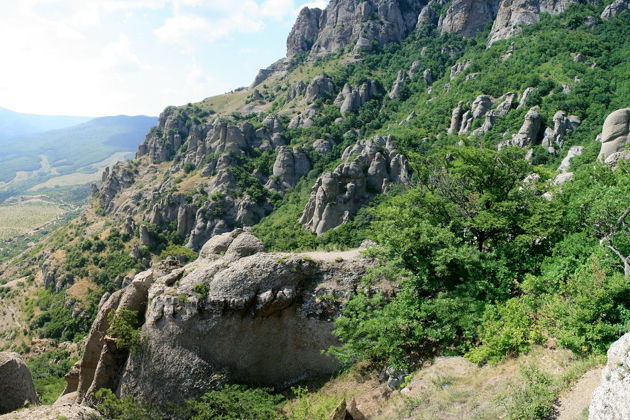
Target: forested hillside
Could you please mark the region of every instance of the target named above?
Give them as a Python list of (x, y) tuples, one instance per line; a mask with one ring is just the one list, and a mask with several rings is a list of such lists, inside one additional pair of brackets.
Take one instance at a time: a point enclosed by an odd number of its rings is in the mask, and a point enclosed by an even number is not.
[[(507, 2), (336, 1), (325, 10), (304, 9), (288, 40), (288, 57), (263, 70), (252, 86), (194, 104), (167, 108), (139, 146), (136, 159), (108, 169), (94, 194), (92, 208), (4, 267), (3, 279), (14, 284), (0, 288), (3, 301), (16, 312), (1, 332), (3, 346), (29, 353), (37, 339), (66, 344), (54, 353), (56, 360), (82, 359), (69, 375), (67, 391), (109, 418), (201, 418), (233, 418), (239, 409), (248, 418), (328, 418), (335, 409), (356, 419), (361, 411), (385, 415), (388, 396), (402, 399), (399, 418), (422, 418), (458, 376), (438, 376), (424, 402), (396, 393), (413, 385), (435, 358), (457, 355), (472, 375), (503, 375), (512, 378), (481, 407), (472, 391), (443, 405), (485, 418), (550, 418), (558, 399), (585, 371), (600, 363), (609, 346), (630, 330), (630, 274), (627, 218), (630, 211), (630, 165), (625, 147), (630, 138), (630, 27), (625, 2), (566, 2), (561, 10), (542, 1), (525, 27), (506, 17)], [(31, 359), (41, 399), (51, 402), (62, 389), (62, 372), (41, 367), (52, 352)], [(357, 394), (334, 387), (355, 387), (355, 377), (370, 378), (382, 408), (350, 406)], [(460, 4), (483, 4), (482, 15), (460, 16)], [(532, 365), (552, 354), (554, 371)], [(307, 381), (321, 378), (333, 380), (320, 388)], [(183, 383), (177, 390), (157, 386), (165, 382)], [(518, 375), (509, 365), (527, 365)]]

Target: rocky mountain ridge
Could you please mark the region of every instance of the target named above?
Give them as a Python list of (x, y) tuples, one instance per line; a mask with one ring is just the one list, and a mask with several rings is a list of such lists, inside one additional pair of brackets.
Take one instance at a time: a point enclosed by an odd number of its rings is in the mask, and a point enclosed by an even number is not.
[[(356, 52), (370, 49), (375, 45), (382, 46), (390, 42), (400, 41), (417, 29), (425, 25), (437, 26), (441, 33), (454, 33), (467, 37), (471, 37), (482, 31), (487, 24), (492, 23), (492, 28), (488, 40), (488, 44), (511, 37), (519, 31), (520, 27), (530, 25), (538, 21), (542, 13), (557, 14), (566, 10), (571, 4), (591, 4), (594, 0), (535, 0), (455, 0), (448, 2), (441, 0), (370, 0), (366, 1), (350, 0), (332, 0), (324, 10), (304, 8), (300, 13), (287, 42), (287, 56), (290, 58), (296, 55), (306, 53), (316, 56), (333, 52), (349, 47)], [(622, 4), (607, 8), (606, 16), (623, 8)]]

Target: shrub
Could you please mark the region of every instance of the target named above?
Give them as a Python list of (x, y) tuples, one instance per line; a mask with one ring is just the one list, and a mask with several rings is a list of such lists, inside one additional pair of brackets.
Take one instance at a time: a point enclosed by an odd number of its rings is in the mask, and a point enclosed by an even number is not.
[(110, 337), (114, 338), (118, 349), (125, 350), (138, 350), (140, 345), (140, 330), (141, 322), (137, 311), (134, 311), (122, 308), (114, 312), (110, 313), (108, 320), (110, 326), (107, 333)]
[(194, 400), (189, 400), (187, 403), (191, 416), (191, 420), (219, 419), (222, 420), (239, 420), (243, 419), (270, 420), (280, 419), (284, 418), (280, 410), (279, 404), (284, 399), (279, 395), (273, 394), (270, 389), (256, 388), (250, 388), (240, 385), (229, 385), (218, 391), (210, 391), (199, 398)]

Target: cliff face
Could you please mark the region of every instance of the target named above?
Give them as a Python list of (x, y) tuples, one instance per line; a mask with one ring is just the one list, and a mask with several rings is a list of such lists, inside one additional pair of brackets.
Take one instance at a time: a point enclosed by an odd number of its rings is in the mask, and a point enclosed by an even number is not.
[(332, 0), (324, 11), (317, 9), (303, 9), (289, 37), (287, 55), (291, 57), (297, 53), (310, 51), (315, 56), (337, 51), (348, 46), (352, 46), (359, 49), (371, 47), (373, 43), (381, 45), (394, 41), (400, 41), (415, 29), (421, 9), (428, 3), (424, 0)]
[[(563, 12), (572, 4), (592, 4), (594, 0), (453, 0), (445, 11), (440, 12), (447, 2), (443, 0), (332, 0), (325, 10), (304, 8), (301, 12), (287, 42), (287, 56), (291, 57), (299, 53), (309, 52), (313, 55), (321, 55), (338, 51), (349, 46), (358, 51), (404, 39), (418, 27), (425, 25), (437, 26), (441, 33), (455, 33), (467, 37), (471, 37), (482, 31), (487, 24), (492, 23), (492, 29), (488, 40), (488, 44), (511, 37), (518, 32), (520, 27), (530, 25), (539, 21), (541, 13), (557, 14)], [(617, 8), (622, 9), (625, 5)]]

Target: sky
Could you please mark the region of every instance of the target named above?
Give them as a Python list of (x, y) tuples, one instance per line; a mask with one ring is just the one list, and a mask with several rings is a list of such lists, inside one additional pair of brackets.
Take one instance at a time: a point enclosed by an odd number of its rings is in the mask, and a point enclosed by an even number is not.
[(250, 85), (258, 71), (286, 55), (286, 39), (300, 9), (305, 6), (325, 7), (329, 0), (2, 0), (0, 4), (0, 51), (3, 57), (0, 63), (0, 106), (17, 112), (54, 115), (102, 116), (111, 115), (158, 115), (167, 105), (181, 105)]

